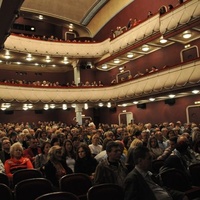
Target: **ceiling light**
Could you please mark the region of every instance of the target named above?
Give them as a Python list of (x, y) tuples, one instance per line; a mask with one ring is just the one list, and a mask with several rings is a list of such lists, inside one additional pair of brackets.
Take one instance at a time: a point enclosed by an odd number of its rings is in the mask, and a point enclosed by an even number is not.
[(114, 59), (114, 63), (117, 64), (121, 63), (120, 62), (120, 60), (118, 59)]
[(99, 105), (98, 103), (99, 107), (103, 107), (103, 103), (99, 103)]
[(128, 105), (125, 103), (121, 105), (124, 107), (126, 107)]
[(188, 39), (192, 36), (191, 31), (187, 30), (188, 31), (184, 31), (183, 34), (183, 38)]
[(33, 65), (37, 66), (40, 64), (36, 63)]
[(47, 104), (45, 104), (44, 109), (44, 110), (48, 110), (49, 109), (49, 105)]
[(149, 98), (150, 101), (155, 101), (155, 98)]
[(74, 104), (70, 105), (74, 108), (76, 108), (76, 104)]
[(72, 29), (73, 29), (73, 24), (69, 24), (69, 28)]
[(67, 110), (67, 104), (63, 104), (62, 107), (63, 110)]
[(55, 63), (54, 65), (53, 63), (52, 67), (56, 67)]
[(127, 54), (127, 58), (131, 58), (135, 55), (134, 54), (130, 52), (128, 53)]
[(163, 44), (167, 43), (167, 40), (162, 37), (164, 36), (161, 36), (160, 39), (160, 43)]
[(50, 104), (50, 108), (53, 109), (55, 108), (55, 104)]
[(67, 57), (64, 57), (63, 62), (64, 64), (68, 64), (69, 62)]
[(6, 110), (6, 107), (1, 107), (1, 110), (4, 110), (2, 111)]
[(30, 54), (28, 54), (26, 58), (27, 61), (32, 61), (33, 59), (32, 55)]
[(8, 50), (7, 49), (4, 57), (7, 59), (10, 59), (11, 58), (10, 54)]
[(200, 104), (200, 101), (195, 101), (194, 104)]
[(135, 104), (136, 104), (140, 103), (137, 101), (132, 102)]
[(193, 90), (192, 93), (194, 94), (198, 94), (199, 92), (199, 90)]
[(170, 94), (169, 96), (170, 98), (174, 98), (176, 96), (174, 94)]
[(108, 108), (112, 107), (111, 106), (111, 102), (108, 102), (107, 105)]
[(107, 64), (103, 64), (102, 67), (102, 69), (107, 69), (108, 68)]
[(1, 63), (4, 61), (0, 60), (0, 64)]
[(43, 15), (39, 15), (38, 19), (39, 18), (41, 20), (43, 20)]
[(4, 107), (8, 108), (12, 105), (9, 103), (2, 103), (2, 107)]
[(86, 102), (84, 105), (84, 109), (87, 110), (88, 108), (88, 104)]
[(50, 56), (46, 56), (45, 62), (46, 61), (47, 63), (51, 62), (51, 60)]
[(142, 51), (146, 51), (145, 52), (149, 50), (150, 49), (148, 45), (143, 45), (142, 47)]
[(17, 62), (18, 65), (22, 64), (20, 63), (22, 62)]

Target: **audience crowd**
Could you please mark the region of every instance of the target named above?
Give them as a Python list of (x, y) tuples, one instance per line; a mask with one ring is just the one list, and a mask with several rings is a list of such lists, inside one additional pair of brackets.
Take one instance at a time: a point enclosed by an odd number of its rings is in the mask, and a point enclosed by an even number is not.
[[(118, 125), (99, 124), (97, 127), (92, 121), (87, 120), (81, 125), (70, 125), (60, 122), (55, 122), (21, 123), (0, 123), (0, 144), (1, 148), (0, 155), (0, 171), (8, 176), (11, 183), (13, 175), (17, 170), (24, 169), (35, 169), (40, 170), (45, 178), (50, 180), (54, 187), (58, 190), (60, 178), (66, 174), (79, 173), (84, 173), (90, 177), (94, 185), (105, 183), (113, 183), (119, 185), (125, 189), (125, 199), (130, 200), (137, 196), (144, 195), (143, 191), (140, 195), (138, 192), (147, 188), (152, 191), (148, 193), (152, 196), (162, 195), (168, 199), (187, 199), (183, 192), (178, 191), (174, 193), (168, 193), (157, 184), (152, 187), (152, 183), (142, 176), (147, 173), (153, 173), (151, 170), (151, 163), (156, 160), (164, 160), (163, 169), (176, 168), (183, 171), (189, 178), (189, 165), (196, 163), (200, 163), (200, 126), (194, 123), (166, 122), (155, 124), (131, 123), (127, 125), (122, 124)], [(144, 189), (140, 181), (146, 181)], [(148, 162), (143, 160), (148, 159)]]

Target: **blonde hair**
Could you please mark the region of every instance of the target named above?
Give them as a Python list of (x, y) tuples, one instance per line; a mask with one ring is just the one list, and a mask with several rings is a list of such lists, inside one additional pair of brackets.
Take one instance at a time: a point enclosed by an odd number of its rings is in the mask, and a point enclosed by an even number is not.
[(53, 161), (55, 160), (55, 155), (57, 150), (62, 150), (62, 147), (58, 145), (55, 145), (51, 147), (48, 152), (48, 158), (46, 159)]
[(10, 154), (12, 158), (14, 155), (14, 153), (15, 149), (19, 148), (23, 153), (23, 148), (20, 142), (17, 142), (13, 144), (10, 148)]

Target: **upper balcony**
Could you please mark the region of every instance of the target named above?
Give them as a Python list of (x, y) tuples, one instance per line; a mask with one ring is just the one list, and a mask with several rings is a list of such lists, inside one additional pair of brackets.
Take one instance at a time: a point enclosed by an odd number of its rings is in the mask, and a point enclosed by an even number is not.
[[(110, 38), (100, 43), (56, 42), (44, 41), (37, 39), (32, 39), (27, 37), (23, 37), (15, 35), (10, 35), (5, 42), (5, 49), (0, 54), (0, 58), (2, 62), (0, 66), (6, 68), (8, 64), (11, 69), (13, 66), (17, 66), (17, 62), (21, 62), (21, 66), (26, 66), (34, 68), (36, 63), (40, 66), (44, 66), (47, 71), (53, 66), (57, 66), (57, 70), (71, 70), (74, 65), (75, 65), (83, 59), (90, 61), (94, 64), (97, 69), (107, 71), (120, 65), (122, 65), (128, 62), (165, 47), (173, 44), (176, 42), (185, 44), (200, 38), (200, 34), (199, 33), (200, 29), (199, 25), (200, 7), (198, 0), (191, 0), (193, 1), (188, 1), (161, 16), (157, 14), (142, 22), (138, 25), (118, 36), (117, 38), (110, 40)], [(192, 37), (186, 39), (182, 37), (185, 30), (191, 33)], [(31, 62), (26, 60), (27, 54), (31, 54), (33, 58)], [(145, 52), (141, 49), (143, 45), (148, 45), (149, 50)], [(9, 50), (10, 58), (9, 60), (5, 59), (6, 50)], [(119, 64), (113, 63), (114, 58), (120, 60)], [(161, 37), (168, 41), (165, 43), (161, 43), (160, 41)], [(127, 57), (127, 53), (132, 53), (133, 57), (129, 58)], [(64, 58), (68, 58), (68, 63), (64, 65)], [(50, 62), (45, 61), (47, 56), (51, 58)], [(102, 69), (103, 63), (107, 68)]]

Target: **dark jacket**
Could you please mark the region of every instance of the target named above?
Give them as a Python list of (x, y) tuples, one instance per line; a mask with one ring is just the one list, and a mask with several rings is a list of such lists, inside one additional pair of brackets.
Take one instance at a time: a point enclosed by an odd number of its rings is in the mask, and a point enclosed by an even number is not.
[(76, 160), (74, 168), (74, 172), (77, 173), (82, 173), (86, 174), (90, 176), (95, 172), (96, 167), (98, 163), (93, 157), (88, 157), (86, 158), (80, 158)]
[[(56, 169), (51, 161), (49, 160), (45, 165), (44, 169), (45, 177), (49, 180), (50, 180), (52, 184), (56, 187), (60, 186), (59, 185), (59, 180), (56, 175)], [(69, 174), (74, 173), (72, 171), (67, 165), (65, 161), (61, 161), (61, 163), (66, 172), (66, 174)]]
[(153, 192), (150, 188), (148, 184), (146, 182), (141, 174), (134, 168), (128, 175), (125, 180), (124, 186), (125, 188), (125, 196), (124, 200), (157, 200)]

